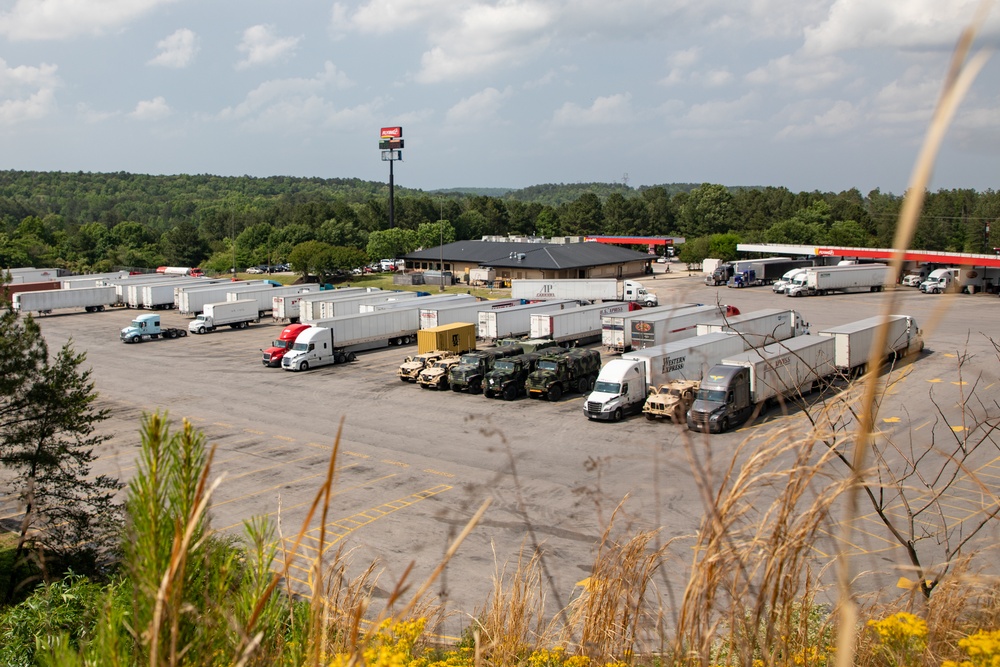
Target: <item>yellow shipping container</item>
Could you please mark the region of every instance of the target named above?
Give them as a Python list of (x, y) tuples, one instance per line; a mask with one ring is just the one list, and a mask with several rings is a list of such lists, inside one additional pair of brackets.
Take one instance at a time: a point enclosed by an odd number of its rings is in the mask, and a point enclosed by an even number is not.
[(418, 354), (422, 354), (436, 350), (449, 351), (460, 354), (476, 349), (476, 325), (469, 323), (454, 323), (425, 329), (417, 331)]

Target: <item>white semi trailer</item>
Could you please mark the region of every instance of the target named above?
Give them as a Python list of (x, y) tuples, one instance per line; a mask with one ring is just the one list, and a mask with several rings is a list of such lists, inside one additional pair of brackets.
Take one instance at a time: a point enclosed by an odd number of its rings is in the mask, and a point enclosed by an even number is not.
[(890, 315), (886, 321), (880, 316), (872, 317), (819, 331), (818, 336), (832, 337), (835, 341), (835, 362), (839, 371), (848, 375), (864, 372), (867, 367), (877, 331), (883, 325), (887, 328), (885, 347), (877, 354), (884, 359), (901, 358), (923, 350), (922, 332), (918, 327), (914, 318), (904, 315)]
[(34, 312), (40, 314), (48, 314), (54, 310), (68, 308), (82, 308), (87, 312), (98, 312), (115, 303), (117, 298), (114, 287), (88, 287), (15, 293), (12, 298), (12, 307), (14, 311), (26, 313)]

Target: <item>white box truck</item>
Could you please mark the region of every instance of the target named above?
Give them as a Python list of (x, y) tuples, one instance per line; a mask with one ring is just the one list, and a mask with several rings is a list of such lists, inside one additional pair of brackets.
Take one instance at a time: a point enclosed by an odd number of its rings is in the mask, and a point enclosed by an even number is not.
[(765, 309), (707, 322), (697, 325), (697, 335), (719, 332), (734, 332), (746, 338), (748, 342), (748, 347), (759, 347), (766, 344), (808, 334), (809, 325), (796, 310), (785, 309)]
[(602, 317), (602, 344), (606, 350), (613, 352), (622, 352), (630, 350), (632, 346), (631, 336), (632, 332), (631, 321), (636, 318), (641, 317), (648, 320), (663, 317), (670, 317), (692, 308), (698, 307), (702, 304), (673, 304), (651, 308), (646, 308)]
[(47, 290), (32, 292), (19, 292), (14, 294), (12, 298), (12, 307), (15, 312), (46, 314), (56, 309), (69, 308), (82, 308), (87, 312), (98, 312), (115, 303), (117, 297), (113, 286), (105, 287), (85, 287), (79, 288)]
[(347, 315), (318, 321), (297, 336), (291, 350), (286, 353), (282, 360), (282, 368), (291, 371), (304, 371), (310, 368), (355, 360), (357, 352), (387, 347), (391, 345), (404, 345), (416, 341), (420, 313), (414, 309), (402, 309)]
[(785, 294), (790, 297), (813, 296), (821, 296), (835, 292), (845, 293), (852, 292), (882, 292), (885, 286), (895, 283), (891, 267), (881, 264), (840, 265), (839, 266), (807, 268), (805, 272), (796, 276), (786, 287)]
[(689, 429), (717, 433), (742, 425), (755, 411), (763, 408), (765, 403), (774, 399), (790, 398), (810, 392), (817, 385), (835, 373), (835, 342), (832, 337), (800, 336), (728, 357), (708, 370), (702, 380), (697, 397), (688, 411), (686, 420)]
[(189, 332), (199, 334), (211, 332), (222, 326), (228, 326), (234, 329), (246, 329), (250, 323), (259, 321), (256, 300), (239, 300), (205, 304), (202, 313), (188, 324)]
[(869, 361), (872, 345), (879, 327), (884, 324), (887, 328), (885, 346), (880, 355), (883, 359), (901, 358), (919, 352), (923, 349), (922, 331), (918, 327), (914, 318), (904, 315), (891, 315), (884, 321), (880, 315), (822, 330), (817, 335), (834, 338), (835, 342), (835, 362), (839, 371), (848, 375), (864, 373)]
[(535, 279), (515, 280), (511, 281), (511, 297), (530, 301), (564, 299), (587, 301), (626, 301), (635, 302), (651, 307), (658, 304), (657, 295), (648, 292), (642, 284), (636, 281), (627, 280), (620, 282), (613, 278), (595, 278), (591, 279)]
[(247, 300), (253, 300), (257, 302), (258, 314), (259, 319), (272, 311), (275, 296), (284, 295), (292, 296), (309, 293), (318, 292), (321, 287), (317, 284), (304, 284), (279, 287), (267, 286), (255, 289), (226, 292), (226, 301)]
[(724, 333), (715, 333), (677, 341), (664, 345), (626, 353), (620, 358), (609, 361), (601, 370), (593, 391), (585, 400), (583, 410), (586, 417), (591, 420), (618, 421), (625, 415), (642, 411), (650, 390), (662, 384), (677, 380), (700, 380), (704, 371), (725, 358), (744, 351), (744, 343), (739, 337)]
[(485, 340), (496, 340), (502, 338), (514, 338), (523, 336), (529, 333), (531, 325), (530, 314), (535, 313), (544, 313), (579, 307), (579, 302), (574, 300), (549, 300), (501, 309), (485, 311), (479, 311), (478, 330), (479, 337)]
[(556, 312), (530, 314), (530, 326), (529, 335), (531, 339), (549, 339), (573, 347), (599, 341), (602, 334), (602, 317), (618, 315), (629, 312), (629, 304), (622, 302), (603, 302)]
[(449, 324), (468, 322), (472, 323), (476, 326), (478, 339), (478, 325), (479, 319), (478, 315), (479, 311), (501, 309), (521, 305), (521, 301), (516, 299), (501, 299), (495, 300), (478, 301), (471, 304), (467, 303), (453, 304), (436, 304), (431, 307), (425, 307), (421, 302), (420, 315), (420, 329), (429, 329)]

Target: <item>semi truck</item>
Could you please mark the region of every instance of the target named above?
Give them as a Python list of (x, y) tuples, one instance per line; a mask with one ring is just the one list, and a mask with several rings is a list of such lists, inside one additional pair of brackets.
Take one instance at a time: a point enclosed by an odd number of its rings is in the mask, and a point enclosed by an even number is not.
[(766, 344), (808, 334), (809, 325), (796, 310), (785, 309), (763, 309), (731, 317), (698, 324), (697, 335), (719, 332), (734, 332), (747, 340), (747, 347), (759, 347)]
[(867, 367), (877, 331), (883, 325), (887, 327), (885, 346), (878, 356), (884, 359), (896, 359), (920, 352), (923, 348), (922, 332), (918, 327), (914, 318), (904, 315), (890, 315), (885, 321), (880, 315), (818, 331), (819, 336), (832, 337), (835, 341), (835, 364), (839, 372), (850, 375), (863, 373)]
[(650, 390), (676, 380), (700, 380), (704, 371), (725, 358), (744, 351), (746, 347), (745, 340), (728, 333), (712, 333), (685, 339), (659, 346), (630, 352), (608, 362), (600, 371), (593, 391), (584, 402), (584, 415), (591, 420), (619, 421), (626, 415), (642, 411)]
[(113, 287), (83, 287), (84, 288), (46, 290), (14, 293), (12, 299), (12, 307), (15, 312), (47, 314), (57, 309), (72, 308), (82, 308), (87, 312), (98, 312), (115, 303), (116, 295)]
[(533, 339), (550, 339), (561, 345), (574, 347), (600, 341), (602, 333), (602, 317), (630, 313), (628, 303), (619, 302), (617, 303), (599, 303), (551, 313), (531, 313), (529, 335)]
[(740, 315), (739, 309), (733, 306), (706, 305), (693, 307), (674, 313), (654, 313), (647, 317), (641, 311), (638, 316), (630, 319), (630, 335), (628, 339), (631, 350), (638, 350), (663, 345), (667, 343), (691, 337), (697, 334), (697, 324), (713, 320), (722, 315), (729, 317)]
[(523, 304), (519, 299), (501, 299), (495, 300), (478, 301), (474, 303), (444, 304), (433, 304), (426, 306), (421, 302), (420, 315), (420, 323), (421, 329), (427, 329), (458, 322), (472, 322), (478, 330), (479, 311), (507, 308)]
[(345, 298), (350, 295), (358, 295), (374, 291), (382, 291), (376, 288), (352, 288), (348, 287), (331, 290), (322, 290), (305, 294), (287, 296), (275, 295), (272, 300), (272, 317), (275, 321), (297, 323), (300, 319), (302, 303), (312, 301)]
[(534, 371), (530, 373), (525, 381), (525, 390), (530, 398), (546, 398), (552, 402), (558, 401), (562, 395), (573, 392), (585, 394), (593, 388), (601, 368), (601, 355), (597, 350), (591, 349), (575, 348), (559, 353), (542, 353)]
[(121, 329), (120, 334), (120, 340), (125, 343), (138, 343), (148, 340), (153, 340), (162, 338), (171, 339), (186, 337), (188, 332), (182, 328), (162, 327), (159, 314), (148, 313), (137, 316), (128, 327)]
[(176, 307), (179, 313), (193, 316), (202, 312), (205, 304), (226, 301), (228, 293), (247, 291), (264, 288), (272, 284), (268, 280), (257, 280), (237, 281), (225, 280), (220, 282), (205, 283), (199, 282), (183, 286), (175, 290), (174, 296)]
[(702, 379), (698, 394), (687, 414), (686, 420), (688, 429), (713, 433), (720, 433), (743, 424), (757, 411), (762, 410), (768, 401), (781, 400), (808, 393), (823, 381), (835, 373), (835, 339), (827, 336), (801, 336), (748, 351), (725, 359), (709, 369)]
[(799, 260), (786, 258), (769, 258), (765, 259), (740, 261), (735, 264), (733, 274), (726, 286), (737, 288), (766, 285), (770, 285), (781, 278), (784, 274), (793, 269), (809, 267), (813, 265), (812, 260), (806, 259)]
[(476, 349), (475, 325), (471, 323), (454, 323), (426, 329), (420, 329), (417, 333), (418, 354), (437, 350), (449, 351), (458, 355)]
[(272, 286), (262, 287), (255, 289), (226, 292), (226, 301), (247, 300), (253, 300), (257, 302), (258, 318), (263, 318), (265, 314), (270, 313), (272, 310), (275, 296), (284, 295), (292, 296), (307, 293), (318, 292), (320, 287), (317, 283), (276, 287)]
[(959, 291), (960, 284), (959, 281), (960, 269), (953, 267), (935, 269), (930, 272), (926, 278), (920, 282), (918, 286), (921, 292), (931, 294), (939, 294), (951, 291)]
[(273, 341), (270, 347), (262, 350), (262, 362), (265, 367), (280, 367), (282, 358), (292, 347), (299, 334), (309, 328), (309, 325), (295, 323), (284, 327), (278, 339)]
[(282, 360), (282, 368), (291, 371), (303, 371), (314, 367), (354, 361), (358, 352), (411, 343), (415, 341), (418, 328), (418, 311), (404, 309), (341, 316), (313, 322), (311, 327), (299, 335), (291, 351), (287, 352)]
[(522, 336), (529, 333), (531, 326), (531, 321), (530, 317), (532, 313), (549, 313), (579, 307), (579, 302), (574, 300), (551, 300), (494, 310), (479, 311), (478, 336), (482, 339), (494, 341), (501, 338)]
[(535, 279), (513, 280), (511, 284), (511, 297), (528, 301), (568, 299), (583, 301), (621, 301), (634, 302), (649, 307), (656, 306), (658, 302), (657, 295), (650, 293), (640, 282), (629, 280), (619, 281), (613, 278), (594, 278), (590, 279)]
[(188, 324), (189, 333), (203, 334), (214, 331), (221, 326), (228, 326), (234, 329), (245, 329), (253, 322), (259, 322), (256, 300), (238, 300), (205, 304), (203, 312)]
[(632, 329), (631, 322), (635, 319), (640, 317), (647, 321), (664, 317), (669, 318), (700, 306), (702, 304), (673, 304), (653, 308), (606, 316), (602, 316), (602, 344), (605, 349), (612, 352), (623, 352), (632, 349)]
[(894, 283), (890, 268), (882, 264), (862, 264), (825, 267), (812, 267), (795, 277), (786, 288), (785, 292), (788, 297), (821, 296), (835, 292), (845, 293), (862, 291), (867, 292), (881, 292), (886, 285)]

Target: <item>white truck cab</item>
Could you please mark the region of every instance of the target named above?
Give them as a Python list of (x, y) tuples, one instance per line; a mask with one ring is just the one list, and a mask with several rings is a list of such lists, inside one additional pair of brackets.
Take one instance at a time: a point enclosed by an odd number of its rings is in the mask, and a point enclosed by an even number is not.
[(641, 361), (616, 359), (608, 362), (601, 370), (596, 381), (593, 392), (588, 396), (584, 404), (584, 413), (590, 420), (619, 421), (626, 414), (641, 411), (647, 397), (645, 367)]
[(323, 327), (311, 327), (298, 335), (290, 351), (286, 352), (282, 360), (282, 366), (283, 370), (300, 371), (307, 370), (311, 367), (316, 367), (336, 363), (331, 330)]

